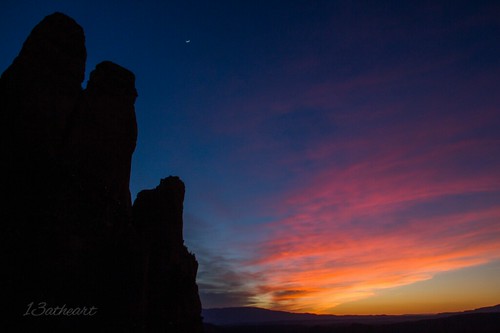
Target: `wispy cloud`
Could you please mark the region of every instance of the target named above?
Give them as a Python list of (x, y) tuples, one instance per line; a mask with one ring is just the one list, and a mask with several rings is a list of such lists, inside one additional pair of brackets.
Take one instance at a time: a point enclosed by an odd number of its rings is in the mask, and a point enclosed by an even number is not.
[(228, 307), (237, 304), (250, 304), (252, 296), (256, 293), (252, 286), (262, 280), (258, 275), (250, 272), (236, 264), (235, 260), (230, 258), (230, 253), (226, 256), (220, 255), (211, 255), (206, 251), (202, 251), (203, 255), (198, 258), (200, 265), (200, 269), (198, 275), (198, 283), (200, 291), (200, 296), (204, 308)]
[[(338, 45), (325, 45), (324, 54), (306, 52), (272, 69), (249, 75), (248, 80), (229, 80), (207, 123), (214, 136), (222, 136), (234, 143), (224, 156), (251, 191), (246, 191), (251, 218), (260, 223), (237, 223), (232, 231), (246, 235), (231, 249), (243, 255), (230, 262), (228, 269), (237, 270), (239, 281), (249, 280), (234, 289), (244, 292), (240, 305), (254, 305), (294, 311), (332, 312), (336, 305), (369, 297), (378, 291), (430, 279), (438, 273), (481, 264), (500, 258), (500, 159), (498, 67), (483, 65), (479, 51), (488, 46), (471, 43), (457, 43), (444, 48), (427, 45), (429, 38), (435, 43), (458, 39), (465, 26), (450, 29), (438, 22), (420, 35), (411, 24), (404, 27), (426, 41), (416, 44), (398, 29), (389, 28), (390, 39), (378, 17), (373, 21), (359, 23), (377, 30), (365, 29), (343, 36), (333, 29), (323, 41), (346, 42)], [(381, 43), (395, 52), (381, 52), (375, 43)], [(398, 26), (400, 17), (386, 17), (394, 22)], [(232, 281), (235, 277), (231, 274), (223, 280)], [(261, 222), (262, 215), (273, 221)], [(356, 53), (347, 52), (344, 48), (356, 49)], [(342, 53), (353, 55), (344, 59)]]
[[(325, 165), (316, 169), (316, 174), (305, 177), (300, 186), (291, 189), (277, 209), (284, 217), (268, 225), (270, 236), (261, 243), (257, 257), (247, 264), (265, 274), (265, 280), (255, 301), (258, 305), (296, 311), (331, 312), (335, 305), (371, 296), (378, 290), (404, 285), (431, 278), (436, 273), (480, 264), (500, 258), (500, 211), (497, 204), (500, 197), (500, 179), (499, 138), (494, 135), (477, 135), (477, 131), (489, 127), (491, 112), (483, 110), (470, 121), (444, 116), (431, 115), (415, 123), (403, 123), (370, 131), (352, 141), (325, 143), (310, 150), (307, 158)], [(336, 160), (342, 153), (350, 155), (348, 161)]]

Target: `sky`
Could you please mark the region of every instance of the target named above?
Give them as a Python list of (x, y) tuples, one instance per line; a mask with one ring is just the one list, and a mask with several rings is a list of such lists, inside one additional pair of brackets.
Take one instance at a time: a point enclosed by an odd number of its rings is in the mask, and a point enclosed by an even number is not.
[(135, 103), (139, 133), (132, 164), (131, 191), (133, 199), (140, 190), (157, 186), (160, 179), (173, 174), (181, 177), (187, 186), (184, 214), (185, 243), (199, 261), (198, 283), (203, 307), (256, 306), (276, 310), (336, 314), (392, 314), (455, 311), (500, 304), (500, 42), (499, 1), (133, 1), (37, 1), (3, 0), (0, 4), (0, 71), (4, 71), (16, 56), (29, 32), (45, 16), (58, 10), (73, 17), (86, 31), (87, 76), (99, 61), (111, 60), (135, 72), (139, 97)]

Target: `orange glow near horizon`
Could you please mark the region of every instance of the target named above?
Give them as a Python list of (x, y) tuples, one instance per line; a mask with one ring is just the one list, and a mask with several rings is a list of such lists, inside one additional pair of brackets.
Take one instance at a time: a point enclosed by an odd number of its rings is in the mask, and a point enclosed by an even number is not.
[[(419, 231), (415, 230), (406, 236), (396, 234), (362, 238), (359, 234), (360, 247), (352, 238), (348, 242), (349, 235), (334, 236), (326, 232), (312, 237), (306, 236), (303, 240), (312, 239), (311, 249), (307, 250), (302, 242), (296, 249), (291, 242), (287, 244), (288, 250), (277, 255), (267, 257), (264, 262), (255, 263), (265, 274), (266, 285), (260, 289), (253, 305), (268, 308), (295, 312), (336, 313), (335, 307), (341, 304), (362, 300), (374, 295), (379, 291), (404, 286), (431, 279), (436, 274), (487, 263), (499, 258), (500, 245), (492, 235), (498, 235), (500, 231), (500, 223), (486, 223), (484, 227), (468, 231), (468, 233), (429, 241), (422, 247), (422, 241), (432, 233), (440, 233), (442, 228), (436, 223), (434, 228)], [(478, 222), (490, 219), (500, 220), (500, 208), (485, 211), (480, 214), (472, 214), (451, 218), (460, 223), (468, 223), (472, 226)], [(395, 310), (387, 307), (377, 309), (381, 313), (387, 313)], [(342, 241), (342, 249), (336, 244)], [(422, 309), (423, 313), (431, 309)]]
[[(432, 142), (445, 142), (467, 128), (456, 127), (443, 132), (427, 127), (425, 133), (407, 135), (408, 129), (394, 133), (389, 145), (374, 135), (370, 141), (370, 146), (379, 147), (356, 162), (345, 167), (333, 165), (320, 171), (304, 183), (303, 187), (290, 193), (280, 208), (286, 217), (273, 223), (269, 237), (259, 245), (258, 257), (245, 265), (262, 274), (262, 282), (257, 287), (250, 305), (279, 310), (328, 314), (350, 311), (353, 315), (371, 309), (380, 313), (404, 313), (406, 309), (419, 312), (429, 312), (432, 306), (418, 308), (416, 298), (414, 306), (399, 308), (389, 302), (369, 306), (361, 301), (376, 298), (381, 292), (429, 280), (438, 274), (484, 264), (500, 259), (500, 207), (492, 200), (477, 200), (478, 196), (497, 198), (500, 188), (500, 176), (486, 165), (481, 170), (472, 172), (455, 167), (460, 160), (473, 158), (477, 154), (484, 154), (492, 142), (465, 141), (436, 145)], [(352, 141), (346, 148), (338, 145), (330, 147), (330, 153), (339, 155), (351, 150), (361, 150), (365, 142), (360, 142), (358, 148), (353, 148)], [(325, 159), (326, 147), (319, 147), (321, 159)], [(359, 304), (358, 308), (345, 306), (347, 304)], [(442, 311), (454, 307), (442, 305)], [(420, 152), (409, 155), (412, 149)], [(468, 304), (475, 304), (472, 298)]]

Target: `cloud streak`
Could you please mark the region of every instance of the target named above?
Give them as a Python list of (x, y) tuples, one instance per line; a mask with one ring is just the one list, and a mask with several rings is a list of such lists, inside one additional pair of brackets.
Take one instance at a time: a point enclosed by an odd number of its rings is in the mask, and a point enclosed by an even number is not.
[[(400, 286), (432, 278), (437, 273), (482, 264), (500, 258), (500, 180), (499, 137), (494, 135), (476, 135), (491, 124), (492, 114), (487, 110), (483, 110), (471, 121), (450, 117), (449, 114), (428, 116), (416, 123), (398, 123), (368, 132), (352, 141), (324, 143), (309, 150), (307, 157), (312, 163), (324, 164), (315, 174), (305, 177), (300, 186), (291, 189), (277, 209), (284, 217), (269, 224), (270, 236), (259, 244), (258, 256), (246, 264), (265, 274), (265, 280), (252, 302), (256, 305), (284, 310), (332, 313), (336, 305), (369, 297), (378, 290)], [(349, 155), (348, 163), (334, 158), (344, 154)]]
[[(310, 51), (305, 49), (245, 77), (230, 77), (218, 86), (220, 91), (205, 119), (211, 135), (227, 140), (227, 150), (214, 152), (231, 167), (233, 178), (226, 182), (224, 204), (243, 198), (245, 204), (233, 210), (240, 213), (246, 205), (245, 216), (236, 214), (226, 219), (235, 257), (225, 268), (201, 276), (202, 280), (212, 280), (210, 290), (218, 279), (244, 281), (234, 289), (244, 294), (234, 305), (253, 305), (283, 310), (335, 313), (335, 306), (368, 298), (379, 291), (431, 279), (438, 273), (484, 264), (500, 258), (500, 159), (498, 65), (487, 39), (463, 39), (479, 21), (469, 20), (449, 26), (441, 19), (430, 19), (424, 11), (408, 10), (407, 14), (428, 22), (424, 30), (402, 17), (383, 10), (381, 15), (369, 16), (342, 33), (342, 16), (330, 21), (316, 34), (318, 45)], [(359, 10), (345, 13), (359, 17)], [(229, 285), (215, 288), (220, 293)], [(226, 273), (230, 269), (239, 277)]]

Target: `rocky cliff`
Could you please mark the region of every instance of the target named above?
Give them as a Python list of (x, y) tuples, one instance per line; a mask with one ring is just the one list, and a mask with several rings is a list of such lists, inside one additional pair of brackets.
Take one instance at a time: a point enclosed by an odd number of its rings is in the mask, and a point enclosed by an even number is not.
[[(91, 73), (86, 89), (82, 89), (86, 57), (84, 30), (72, 19), (60, 12), (47, 17), (34, 28), (16, 59), (0, 78), (0, 152), (2, 156), (0, 184), (2, 205), (0, 215), (2, 253), (5, 273), (3, 277), (5, 317), (9, 319), (2, 330), (7, 332), (40, 331), (201, 332), (201, 307), (196, 284), (197, 261), (184, 247), (182, 232), (184, 185), (176, 176), (164, 179), (156, 189), (141, 192), (132, 207), (129, 189), (130, 166), (137, 136), (134, 102), (137, 96), (134, 74), (123, 67), (107, 61), (99, 64)], [(95, 308), (92, 315), (64, 315), (61, 309), (55, 316), (56, 308)]]
[(133, 223), (141, 238), (143, 253), (143, 259), (145, 275), (144, 286), (142, 297), (148, 325), (148, 330), (159, 328), (166, 332), (176, 332), (199, 321), (201, 309), (197, 286), (195, 282), (198, 266), (195, 258), (184, 245), (182, 236), (183, 222), (182, 218), (185, 189), (183, 182), (177, 177), (169, 177), (161, 180), (160, 185), (154, 189), (141, 191), (138, 195), (133, 206)]

